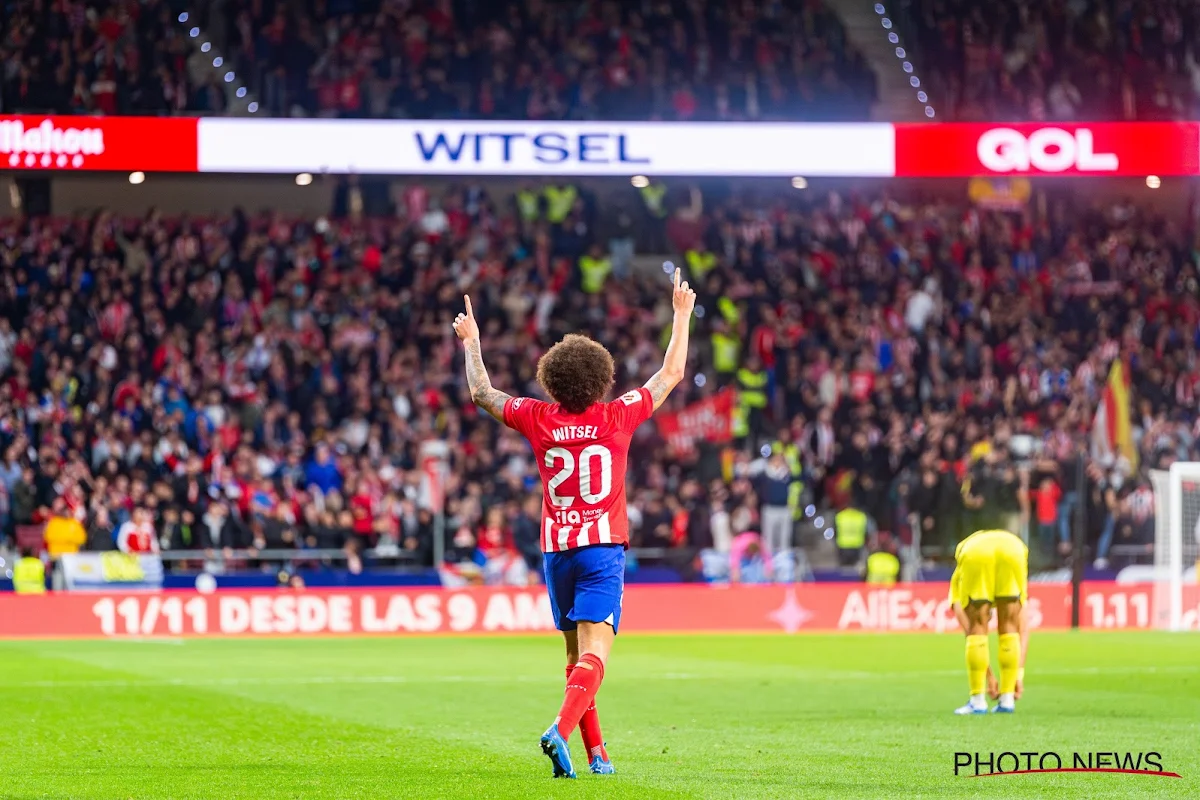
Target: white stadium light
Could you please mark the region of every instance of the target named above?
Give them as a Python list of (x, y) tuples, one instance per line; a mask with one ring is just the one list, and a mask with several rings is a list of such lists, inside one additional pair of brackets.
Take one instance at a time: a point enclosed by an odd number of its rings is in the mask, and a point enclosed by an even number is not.
[(130, 173), (128, 179), (130, 184), (137, 185), (143, 184), (146, 178), (144, 171), (135, 171)]

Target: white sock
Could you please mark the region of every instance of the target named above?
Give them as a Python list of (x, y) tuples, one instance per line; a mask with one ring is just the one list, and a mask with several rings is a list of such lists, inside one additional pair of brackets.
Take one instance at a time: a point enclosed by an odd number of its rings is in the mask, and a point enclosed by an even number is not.
[(1002, 693), (999, 698), (999, 705), (1004, 708), (1014, 708), (1015, 704), (1014, 693)]
[(976, 708), (986, 708), (987, 704), (984, 694), (974, 694), (976, 695), (971, 695), (969, 701), (970, 705)]

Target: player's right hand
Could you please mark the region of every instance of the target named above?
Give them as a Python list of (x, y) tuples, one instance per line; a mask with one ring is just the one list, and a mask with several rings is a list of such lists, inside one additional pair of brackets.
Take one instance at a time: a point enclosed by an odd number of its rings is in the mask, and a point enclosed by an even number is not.
[(460, 340), (464, 341), (477, 340), (480, 334), (478, 326), (473, 314), (473, 309), (469, 296), (464, 295), (465, 313), (461, 313), (457, 315), (453, 323), (453, 328)]
[(1020, 699), (1023, 693), (1023, 679), (1019, 678), (1015, 685), (1014, 695), (1014, 699)]
[(681, 270), (677, 267), (674, 272), (672, 304), (675, 312), (680, 313), (691, 314), (694, 308), (696, 297), (694, 290), (691, 289), (687, 281), (681, 282)]

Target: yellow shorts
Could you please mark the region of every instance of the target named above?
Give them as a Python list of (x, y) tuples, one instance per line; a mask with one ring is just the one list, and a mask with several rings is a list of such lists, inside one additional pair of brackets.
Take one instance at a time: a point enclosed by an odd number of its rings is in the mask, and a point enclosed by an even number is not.
[(972, 601), (994, 603), (999, 599), (1017, 599), (1024, 605), (1027, 601), (1028, 567), (1028, 549), (1021, 539), (1010, 532), (999, 530), (978, 531), (961, 542), (956, 550), (956, 568), (951, 578), (950, 601), (965, 609)]

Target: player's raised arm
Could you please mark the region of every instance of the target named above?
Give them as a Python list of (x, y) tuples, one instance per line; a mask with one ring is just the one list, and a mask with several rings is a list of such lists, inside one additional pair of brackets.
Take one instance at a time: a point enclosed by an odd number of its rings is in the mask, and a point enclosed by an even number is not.
[(479, 329), (473, 314), (472, 305), (469, 296), (464, 296), (465, 312), (457, 315), (453, 324), (454, 331), (463, 342), (466, 354), (466, 374), (472, 402), (499, 421), (503, 422), (504, 407), (509, 395), (492, 387), (487, 371), (482, 360)]
[(663, 367), (651, 377), (645, 386), (652, 396), (655, 410), (659, 408), (676, 385), (683, 379), (686, 365), (691, 317), (694, 308), (696, 296), (686, 280), (681, 283), (680, 269), (674, 270), (672, 302), (674, 312), (671, 338), (664, 359)]

